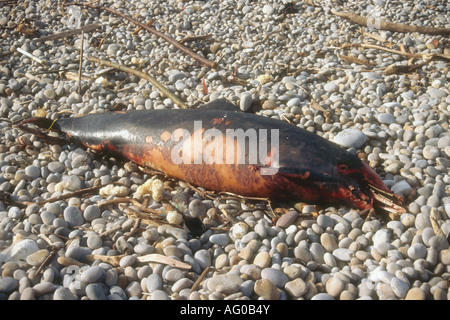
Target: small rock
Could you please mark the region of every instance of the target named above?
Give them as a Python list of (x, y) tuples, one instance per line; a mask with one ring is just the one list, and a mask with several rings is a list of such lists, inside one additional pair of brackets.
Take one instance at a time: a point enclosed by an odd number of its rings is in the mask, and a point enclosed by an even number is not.
[(336, 277), (333, 277), (329, 279), (326, 284), (326, 289), (327, 293), (335, 298), (339, 296), (344, 289), (345, 285), (343, 281), (340, 279)]
[(322, 214), (317, 217), (317, 224), (325, 230), (326, 229), (329, 227), (332, 228), (334, 227), (334, 222), (332, 218), (327, 215)]
[(410, 287), (409, 283), (407, 283), (398, 279), (399, 278), (394, 277), (391, 281), (391, 286), (393, 291), (398, 298), (403, 299), (407, 294)]
[(255, 257), (253, 263), (262, 269), (263, 269), (269, 266), (271, 261), (270, 254), (266, 251), (260, 251)]
[(405, 297), (405, 300), (425, 300), (426, 298), (426, 296), (423, 290), (420, 288), (414, 287), (416, 288), (410, 288)]
[(308, 289), (308, 287), (303, 279), (299, 278), (297, 278), (293, 280), (286, 283), (285, 288), (285, 289), (287, 293), (295, 298), (299, 298), (300, 297), (306, 293)]
[(447, 96), (446, 92), (444, 90), (433, 88), (435, 87), (429, 87), (427, 90), (427, 94), (431, 97), (435, 99), (440, 99)]
[(209, 237), (209, 241), (220, 246), (226, 246), (230, 243), (230, 239), (227, 233), (222, 233), (220, 234), (214, 234)]
[(63, 287), (59, 287), (54, 291), (53, 298), (55, 300), (78, 300), (78, 297), (74, 294), (67, 288)]
[(49, 251), (46, 249), (41, 249), (31, 254), (26, 258), (26, 262), (32, 266), (39, 266), (47, 257), (49, 255)]
[(344, 129), (344, 130), (338, 133), (334, 138), (334, 142), (344, 147), (349, 148), (359, 148), (367, 141), (367, 137), (364, 133), (357, 129)]
[(379, 122), (382, 124), (388, 124), (386, 125), (392, 124), (396, 122), (396, 119), (394, 115), (389, 113), (380, 113), (377, 117), (378, 122)]
[(17, 289), (18, 285), (19, 285), (19, 281), (11, 277), (7, 276), (6, 277), (2, 276), (0, 278), (0, 293), (8, 294)]
[(98, 282), (101, 278), (105, 276), (106, 271), (102, 268), (98, 266), (91, 266), (83, 272), (81, 273), (80, 280), (87, 284), (90, 283)]
[(241, 96), (240, 101), (240, 109), (245, 112), (246, 112), (250, 109), (252, 102), (252, 95), (247, 93), (243, 93)]
[(156, 290), (161, 290), (163, 287), (163, 281), (161, 277), (157, 274), (150, 274), (145, 281), (146, 289), (147, 287), (147, 292), (150, 293), (154, 292)]
[(224, 274), (222, 275), (214, 276), (208, 280), (207, 285), (208, 290), (212, 292), (219, 292), (227, 295), (238, 292), (242, 283), (243, 283), (243, 279), (235, 274)]
[(319, 293), (315, 295), (310, 299), (313, 300), (334, 300), (333, 296), (329, 294), (325, 293)]
[(262, 270), (261, 274), (261, 278), (264, 279), (270, 280), (273, 284), (279, 288), (283, 288), (285, 285), (289, 280), (287, 276), (281, 271), (277, 269), (271, 268), (266, 268)]
[(299, 214), (297, 211), (291, 210), (284, 214), (277, 220), (276, 225), (277, 226), (284, 229), (286, 228), (292, 224), (298, 218)]
[(334, 92), (338, 90), (339, 88), (337, 84), (333, 82), (329, 82), (324, 85), (324, 90), (328, 92)]
[(86, 286), (86, 295), (89, 299), (90, 300), (106, 300), (106, 296), (102, 286), (100, 284), (96, 283), (91, 283)]
[(427, 253), (427, 249), (426, 246), (421, 243), (415, 243), (409, 247), (407, 253), (410, 258), (414, 260), (420, 259), (424, 259), (425, 258)]
[(269, 280), (267, 279), (260, 279), (255, 282), (254, 291), (256, 294), (263, 298), (267, 300), (278, 300), (280, 296), (280, 293), (276, 286)]
[(332, 253), (335, 258), (341, 261), (350, 261), (351, 259), (354, 255), (354, 251), (349, 249), (343, 248), (339, 248), (335, 250)]
[(79, 226), (81, 226), (84, 222), (83, 214), (82, 213), (78, 207), (72, 206), (68, 206), (64, 211), (63, 216), (64, 214), (64, 220), (68, 222), (70, 227)]

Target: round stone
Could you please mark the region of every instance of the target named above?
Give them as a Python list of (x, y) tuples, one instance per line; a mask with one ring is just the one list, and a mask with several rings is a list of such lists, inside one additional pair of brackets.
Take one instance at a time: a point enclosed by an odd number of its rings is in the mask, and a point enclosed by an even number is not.
[(252, 95), (247, 93), (243, 93), (241, 96), (240, 101), (240, 105), (239, 105), (241, 110), (245, 112), (246, 112), (250, 109), (252, 102)]
[(439, 149), (436, 147), (428, 145), (426, 145), (423, 149), (423, 154), (424, 158), (430, 160), (435, 160), (438, 156), (439, 158), (440, 153)]
[(105, 276), (106, 272), (104, 269), (98, 266), (92, 266), (87, 269), (81, 273), (80, 280), (87, 284), (89, 283), (93, 283), (97, 282), (102, 278)]
[(96, 283), (91, 283), (86, 286), (86, 295), (89, 299), (90, 300), (106, 300), (106, 296), (103, 288), (100, 284)]
[(425, 258), (427, 253), (427, 249), (426, 246), (421, 243), (415, 243), (409, 248), (408, 249), (407, 253), (410, 258), (414, 260), (420, 259), (424, 259)]
[(326, 284), (326, 292), (335, 298), (339, 296), (344, 289), (345, 285), (343, 281), (337, 277), (333, 277), (329, 279)]
[(285, 285), (289, 280), (287, 276), (280, 270), (272, 268), (266, 268), (262, 270), (261, 274), (261, 278), (264, 279), (270, 280), (273, 284), (279, 288), (283, 288)]
[(253, 263), (262, 269), (267, 267), (269, 266), (271, 261), (270, 254), (266, 251), (262, 251), (258, 253), (257, 254), (254, 259)]
[(87, 238), (87, 244), (88, 248), (92, 249), (92, 250), (100, 248), (102, 245), (102, 238), (97, 234), (90, 234)]
[(269, 280), (267, 279), (260, 279), (255, 282), (254, 291), (256, 294), (263, 298), (267, 300), (278, 300), (280, 296), (280, 293), (276, 286)]
[(377, 120), (382, 124), (388, 124), (386, 125), (392, 124), (396, 122), (396, 119), (394, 115), (389, 113), (381, 113), (377, 116)]
[(29, 265), (34, 266), (38, 266), (46, 259), (49, 254), (49, 251), (46, 249), (41, 249), (29, 255), (26, 259), (26, 261)]
[(7, 276), (6, 277), (2, 276), (0, 278), (0, 293), (8, 294), (17, 289), (18, 285), (19, 285), (19, 281), (11, 277)]
[(209, 241), (220, 246), (226, 246), (229, 244), (230, 240), (230, 239), (227, 233), (223, 233), (219, 234), (214, 234), (209, 237)]
[(325, 230), (326, 229), (329, 227), (330, 228), (334, 228), (334, 223), (333, 219), (330, 216), (322, 214), (317, 217), (317, 224)]
[(202, 249), (195, 252), (194, 257), (195, 261), (197, 261), (201, 269), (204, 269), (211, 266), (211, 256), (208, 250), (204, 249)]
[(95, 205), (90, 205), (86, 207), (83, 213), (83, 216), (86, 221), (90, 222), (100, 217), (101, 215), (101, 211), (99, 207)]
[(334, 92), (338, 90), (339, 88), (337, 84), (333, 82), (329, 82), (324, 85), (324, 90), (328, 92)]
[(277, 226), (284, 229), (286, 228), (292, 224), (298, 218), (299, 214), (297, 211), (291, 210), (284, 214), (277, 220), (276, 225)]
[(394, 277), (391, 281), (391, 287), (396, 296), (401, 299), (405, 298), (405, 297), (407, 294), (410, 287), (409, 283), (407, 283), (398, 279), (399, 278)]
[(426, 298), (425, 292), (420, 288), (414, 287), (416, 288), (410, 288), (405, 297), (405, 300), (425, 300)]
[(337, 134), (334, 138), (334, 142), (346, 148), (354, 148), (358, 149), (359, 148), (366, 142), (367, 138), (367, 137), (364, 133), (357, 129), (345, 129)]
[(354, 255), (354, 251), (349, 249), (343, 248), (338, 248), (332, 252), (333, 255), (337, 260), (347, 262), (351, 260), (351, 259)]
[(337, 250), (338, 246), (336, 238), (334, 235), (327, 233), (323, 233), (320, 237), (320, 242), (325, 250), (328, 252), (333, 252), (336, 248)]
[(53, 292), (55, 288), (55, 286), (53, 283), (46, 281), (39, 283), (34, 286), (33, 287), (34, 294), (38, 297), (43, 295), (48, 294)]
[(207, 285), (208, 290), (212, 292), (219, 292), (227, 295), (238, 292), (242, 283), (243, 283), (243, 279), (235, 274), (226, 274), (222, 275), (218, 275), (213, 277), (208, 280)]
[(308, 287), (304, 280), (300, 278), (297, 278), (293, 280), (286, 283), (285, 288), (286, 292), (291, 296), (295, 298), (298, 298), (302, 296), (307, 292), (308, 288)]
[(333, 296), (329, 294), (325, 293), (319, 293), (315, 295), (310, 299), (313, 300), (334, 300)]
[(48, 168), (51, 172), (56, 173), (61, 173), (63, 172), (65, 167), (64, 166), (63, 164), (57, 161), (53, 161), (55, 162), (51, 162), (48, 164)]
[(54, 291), (53, 298), (55, 300), (78, 300), (78, 297), (74, 294), (67, 288), (63, 287), (59, 287)]
[(145, 283), (147, 290), (148, 293), (151, 293), (156, 290), (162, 290), (163, 286), (163, 282), (161, 277), (157, 274), (150, 274), (145, 281)]
[(25, 174), (29, 176), (30, 178), (35, 179), (39, 177), (41, 173), (41, 169), (36, 166), (32, 165), (25, 167)]
[(69, 227), (80, 226), (84, 223), (84, 220), (83, 215), (79, 208), (74, 206), (70, 206), (65, 209), (63, 214), (65, 221), (67, 221), (69, 225)]

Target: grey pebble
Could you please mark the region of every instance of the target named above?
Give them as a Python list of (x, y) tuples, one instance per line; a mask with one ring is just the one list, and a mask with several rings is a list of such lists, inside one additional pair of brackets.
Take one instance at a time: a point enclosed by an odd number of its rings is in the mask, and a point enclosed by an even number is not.
[(0, 276), (0, 293), (9, 293), (17, 289), (19, 283), (18, 280), (8, 276)]
[(343, 248), (339, 248), (335, 250), (332, 253), (335, 258), (340, 261), (350, 261), (351, 259), (354, 255), (354, 251), (349, 249)]
[(146, 278), (145, 283), (147, 290), (147, 292), (151, 293), (156, 290), (161, 290), (163, 285), (163, 281), (160, 275), (156, 274), (151, 274)]
[(209, 237), (209, 241), (213, 243), (221, 246), (225, 246), (229, 244), (230, 243), (230, 239), (227, 233), (222, 233), (220, 234), (214, 234)]
[(199, 265), (201, 269), (204, 269), (211, 266), (211, 256), (208, 250), (202, 249), (195, 252), (194, 257), (195, 260)]
[(81, 273), (80, 280), (86, 283), (86, 284), (98, 282), (101, 279), (105, 277), (106, 271), (102, 268), (98, 266), (91, 266), (85, 270)]
[(106, 300), (106, 297), (104, 289), (100, 284), (96, 283), (91, 283), (86, 286), (86, 295), (89, 299), (90, 300)]
[(101, 215), (101, 211), (99, 207), (95, 205), (90, 205), (86, 207), (83, 213), (83, 216), (86, 221), (90, 222), (100, 217)]
[(240, 287), (243, 282), (243, 279), (237, 275), (233, 274), (225, 274), (223, 275), (219, 275), (208, 279), (207, 286), (208, 290), (212, 292), (220, 292), (226, 295), (228, 295), (239, 291)]
[(250, 109), (252, 101), (252, 95), (248, 93), (244, 93), (241, 95), (240, 102), (239, 106), (242, 111), (246, 112)]
[(61, 173), (63, 172), (65, 167), (64, 166), (62, 163), (55, 161), (54, 162), (50, 162), (48, 165), (48, 169), (52, 172), (57, 173)]
[(266, 268), (262, 270), (261, 274), (261, 278), (264, 279), (270, 280), (273, 284), (279, 288), (283, 288), (285, 285), (289, 280), (287, 276), (280, 270), (279, 270), (272, 268)]
[(338, 133), (334, 138), (334, 142), (344, 147), (349, 148), (360, 148), (367, 141), (367, 137), (364, 133), (357, 129), (344, 129), (344, 130)]
[(55, 286), (53, 283), (46, 281), (37, 284), (33, 286), (33, 290), (36, 297), (42, 296), (43, 295), (48, 294), (53, 292), (55, 288)]
[(78, 207), (72, 206), (70, 206), (65, 209), (63, 214), (64, 216), (65, 221), (67, 221), (70, 227), (79, 226), (81, 226), (84, 222), (83, 214)]

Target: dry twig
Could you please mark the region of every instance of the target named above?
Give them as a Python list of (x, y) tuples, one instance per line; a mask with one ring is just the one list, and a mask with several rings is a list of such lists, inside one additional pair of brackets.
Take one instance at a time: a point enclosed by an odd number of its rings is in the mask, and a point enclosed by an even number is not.
[(39, 42), (51, 41), (56, 40), (63, 39), (76, 35), (80, 34), (83, 32), (90, 32), (95, 30), (101, 27), (99, 24), (94, 23), (82, 27), (80, 28), (62, 32), (38, 38), (36, 41)]
[(137, 256), (138, 261), (143, 262), (149, 262), (165, 264), (176, 268), (183, 269), (187, 269), (187, 270), (191, 269), (191, 265), (169, 257), (161, 254), (150, 254), (138, 257)]
[(377, 29), (382, 30), (390, 31), (394, 32), (407, 33), (417, 32), (423, 34), (438, 35), (442, 35), (446, 36), (450, 35), (450, 28), (426, 27), (396, 23), (394, 23), (379, 19), (371, 17), (367, 18), (359, 15), (347, 12), (340, 12), (333, 9), (332, 8), (331, 12), (336, 15), (347, 19), (362, 26), (366, 26), (367, 27), (371, 26)]
[(115, 68), (125, 72), (133, 74), (144, 79), (148, 81), (181, 108), (187, 109), (188, 106), (160, 83), (156, 79), (149, 75), (140, 71), (112, 62), (100, 59), (90, 57), (86, 59), (106, 66)]

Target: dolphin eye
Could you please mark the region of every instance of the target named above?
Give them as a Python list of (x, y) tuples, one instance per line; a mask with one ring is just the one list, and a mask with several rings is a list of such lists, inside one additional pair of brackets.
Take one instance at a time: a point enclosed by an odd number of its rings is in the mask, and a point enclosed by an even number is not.
[(349, 170), (349, 167), (347, 165), (343, 164), (338, 164), (338, 166), (337, 167), (339, 172), (343, 174), (347, 174)]

